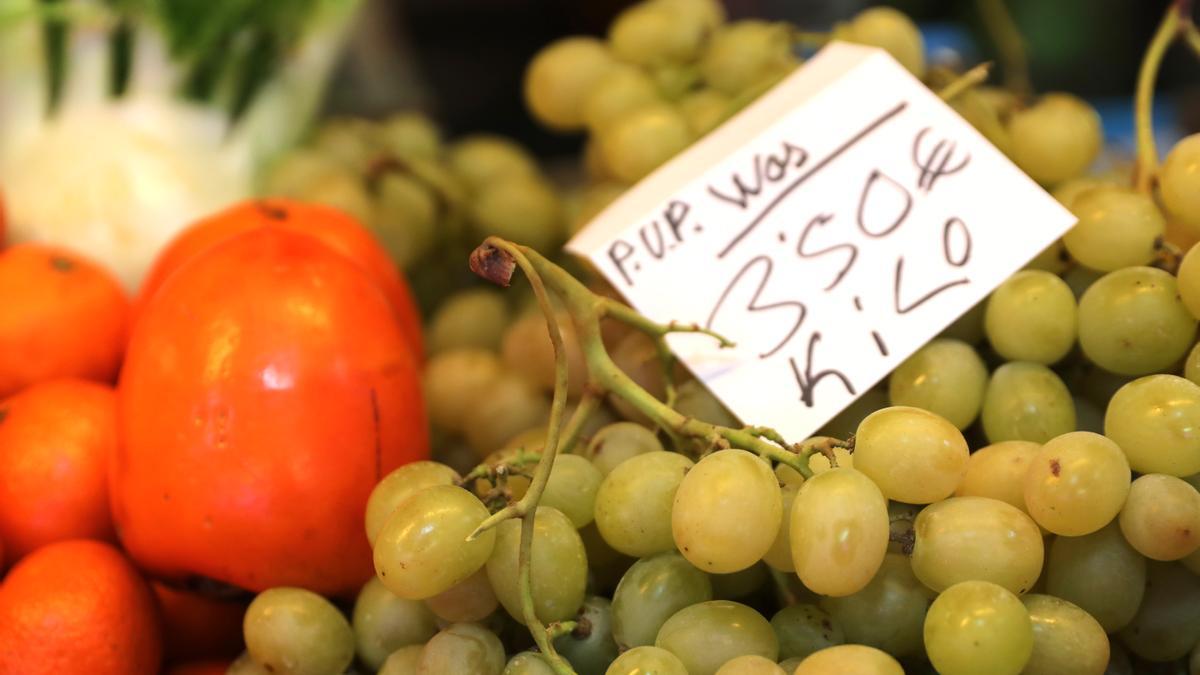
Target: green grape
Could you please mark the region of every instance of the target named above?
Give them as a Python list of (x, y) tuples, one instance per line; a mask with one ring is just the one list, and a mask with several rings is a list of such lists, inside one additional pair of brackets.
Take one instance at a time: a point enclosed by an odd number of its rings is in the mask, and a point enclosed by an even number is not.
[(984, 322), (986, 306), (986, 300), (978, 303), (968, 310), (940, 333), (938, 337), (957, 339), (972, 345), (978, 345), (984, 338)]
[(618, 647), (613, 637), (612, 626), (613, 615), (610, 601), (604, 597), (592, 596), (585, 600), (577, 619), (580, 623), (580, 627), (568, 634), (559, 637), (554, 640), (554, 646), (558, 653), (569, 662), (579, 675), (603, 675), (608, 667), (618, 655)]
[(243, 622), (243, 631), (247, 650), (254, 661), (270, 672), (291, 675), (339, 675), (350, 665), (354, 657), (355, 635), (345, 617), (326, 599), (304, 588), (276, 587), (259, 593), (247, 608)]
[(874, 412), (863, 420), (855, 434), (854, 467), (874, 482), (888, 499), (914, 504), (932, 503), (950, 496), (959, 482), (965, 470), (969, 454), (967, 443), (958, 428), (943, 417), (919, 408), (896, 406)]
[(698, 57), (702, 48), (707, 30), (703, 17), (695, 13), (680, 11), (670, 4), (658, 3), (639, 3), (628, 7), (617, 16), (609, 27), (608, 38), (613, 54), (623, 60), (637, 65), (648, 66), (691, 62)]
[(1051, 194), (1064, 208), (1071, 209), (1076, 198), (1095, 188), (1102, 187), (1114, 187), (1113, 183), (1087, 176), (1082, 176), (1067, 180), (1055, 186)]
[(798, 575), (806, 587), (819, 594), (833, 596), (849, 595), (863, 589), (880, 568), (888, 546), (889, 526), (886, 500), (876, 485), (864, 474), (854, 469), (836, 468), (815, 476), (802, 485), (792, 507), (791, 522), (791, 536), (793, 560)]
[[(535, 515), (531, 562), (532, 596), (537, 617), (544, 623), (567, 620), (574, 617), (584, 600), (587, 576), (587, 559), (582, 540), (570, 520), (558, 510), (540, 505)], [(497, 526), (495, 546), (486, 564), (487, 575), (497, 598), (510, 615), (520, 623), (525, 624), (522, 610), (519, 589), (519, 552), (522, 523), (520, 519), (509, 519)]]
[(409, 645), (399, 649), (388, 656), (376, 675), (416, 675), (421, 653), (424, 645)]
[(1081, 175), (1098, 156), (1103, 140), (1100, 118), (1094, 109), (1084, 101), (1070, 94), (1056, 92), (1044, 95), (1036, 104), (1012, 114), (1007, 125), (1011, 141), (1010, 147), (1012, 160), (1032, 178), (1043, 185), (1052, 186)]
[(767, 567), (762, 562), (758, 562), (738, 572), (711, 574), (710, 578), (713, 589), (713, 599), (736, 600), (743, 599), (753, 594), (768, 583), (770, 576)]
[(691, 468), (678, 486), (671, 512), (672, 529), (675, 545), (692, 564), (706, 572), (729, 573), (744, 569), (761, 559), (770, 548), (777, 532), (782, 515), (781, 495), (771, 465), (752, 453), (738, 449), (727, 449), (708, 454)]
[(1003, 441), (979, 449), (970, 455), (965, 473), (955, 492), (955, 496), (968, 496), (987, 497), (1005, 502), (1025, 512), (1024, 481), (1028, 467), (1040, 448), (1039, 444), (1028, 441)]
[(1162, 561), (1180, 560), (1200, 548), (1200, 494), (1192, 485), (1176, 477), (1160, 474), (1146, 474), (1133, 481), (1127, 498), (1118, 518), (1120, 529), (1131, 546), (1146, 558)]
[(1105, 434), (1120, 446), (1133, 469), (1141, 473), (1162, 473), (1182, 477), (1200, 472), (1200, 386), (1187, 379), (1171, 375), (1150, 375), (1125, 384), (1110, 399), (1105, 416)]
[(1016, 675), (1021, 672), (1032, 653), (1034, 640), (1029, 612), (1014, 594), (1000, 586), (986, 581), (964, 581), (948, 588), (935, 599), (929, 609), (924, 623), (924, 642), (929, 659), (940, 675)]
[(838, 446), (833, 448), (833, 453), (836, 466), (832, 463), (828, 457), (821, 453), (816, 453), (811, 456), (809, 460), (809, 467), (814, 475), (819, 474), (834, 468), (853, 468), (854, 464), (853, 459), (852, 449), (845, 447)]
[(475, 395), (491, 390), (494, 384), (506, 376), (502, 362), (494, 353), (480, 349), (464, 349), (449, 351), (433, 355), (427, 362), (423, 378), (424, 399), (431, 420), (435, 426), (449, 432), (462, 433), (474, 410), (472, 404)]
[(786, 672), (777, 664), (773, 661), (757, 655), (743, 655), (726, 662), (717, 670), (715, 675), (792, 675)]
[(1200, 134), (1192, 134), (1177, 142), (1168, 154), (1157, 174), (1159, 193), (1166, 209), (1172, 216), (1174, 221), (1185, 228), (1193, 236), (1200, 234), (1200, 199), (1197, 195), (1200, 190)]
[(1036, 524), (1020, 509), (1000, 500), (970, 496), (951, 498), (929, 506), (920, 512), (914, 523), (915, 541), (912, 551), (912, 570), (920, 581), (935, 591), (941, 591), (962, 581), (981, 580), (1000, 585), (1016, 595), (1030, 590), (1041, 573), (1044, 554), (1042, 536)]
[(1132, 620), (1142, 601), (1146, 577), (1146, 561), (1126, 542), (1115, 521), (1096, 532), (1082, 537), (1057, 537), (1052, 541), (1047, 561), (1046, 593), (1073, 603), (1095, 618), (1108, 633), (1116, 632)]
[(589, 577), (589, 589), (597, 593), (611, 594), (629, 568), (635, 563), (636, 559), (618, 552), (605, 542), (594, 522), (578, 531), (584, 543), (588, 559)]
[(716, 425), (737, 428), (741, 426), (738, 420), (699, 380), (689, 380), (677, 386), (674, 408), (680, 413), (688, 417)]
[(1104, 436), (1089, 432), (1071, 432), (1057, 437), (1044, 444), (1030, 463), (1025, 480), (1025, 502), (1029, 515), (1042, 527), (1056, 534), (1076, 537), (1095, 532), (1116, 518), (1130, 489), (1130, 466), (1119, 446)]
[[(502, 358), (506, 366), (548, 392), (553, 392), (556, 376), (555, 353), (545, 318), (541, 312), (530, 311), (522, 314), (504, 331), (501, 348)], [(573, 324), (567, 314), (557, 314), (557, 321), (563, 341), (568, 373), (568, 393), (573, 397), (578, 397), (582, 392), (586, 376), (586, 365)]]
[(700, 70), (696, 64), (689, 63), (687, 64), (667, 64), (650, 67), (649, 71), (650, 75), (655, 82), (661, 96), (667, 101), (677, 103), (685, 94), (702, 86)]
[[(639, 330), (624, 333), (609, 352), (614, 364), (644, 390), (660, 401), (665, 400), (666, 391), (663, 365), (655, 342)], [(613, 396), (608, 400), (618, 414), (625, 419), (649, 426), (653, 426), (651, 420), (622, 398)]]
[(313, 146), (346, 167), (361, 173), (379, 155), (378, 140), (374, 124), (366, 119), (344, 117), (327, 120), (317, 129), (313, 139)]
[(536, 54), (526, 69), (523, 88), (526, 105), (537, 120), (549, 127), (561, 131), (572, 131), (583, 129), (583, 101), (602, 76), (615, 65), (615, 61), (604, 42), (590, 37), (574, 36), (560, 39), (546, 46)]
[(679, 101), (679, 106), (694, 136), (698, 138), (703, 136), (717, 127), (728, 118), (733, 103), (728, 96), (712, 88), (703, 88), (687, 94)]
[(797, 669), (804, 659), (800, 657), (795, 657), (786, 659), (779, 662), (780, 667), (789, 675), (793, 675), (794, 671)]
[(502, 675), (555, 675), (555, 671), (542, 657), (538, 652), (524, 651), (513, 656), (506, 665)]
[(1028, 263), (1023, 269), (1031, 271), (1044, 271), (1056, 275), (1061, 275), (1069, 269), (1070, 258), (1060, 238), (1044, 249)]
[(426, 599), (425, 604), (439, 619), (451, 623), (462, 623), (481, 622), (491, 615), (498, 607), (498, 601), (487, 577), (485, 570), (481, 569), (463, 581), (441, 593)]
[[(602, 182), (592, 184), (586, 187), (580, 195), (578, 210), (574, 217), (570, 219), (569, 228), (571, 234), (576, 233), (596, 217), (627, 190), (627, 186), (614, 182)], [(589, 148), (597, 147), (593, 143), (589, 143)]]
[(1183, 257), (1177, 272), (1177, 285), (1181, 299), (1185, 306), (1193, 317), (1200, 318), (1200, 245), (1193, 245)]
[(339, 165), (336, 160), (327, 154), (312, 148), (297, 148), (288, 152), (272, 165), (265, 178), (263, 189), (264, 196), (296, 197), (304, 195), (314, 186), (322, 182), (331, 175), (347, 173), (346, 169)]
[(487, 390), (477, 392), (472, 398), (472, 418), (465, 428), (465, 436), (472, 448), (482, 455), (501, 447), (517, 434), (533, 427), (546, 424), (550, 415), (550, 402), (544, 394), (526, 380), (514, 375), (493, 381)]
[(428, 117), (420, 113), (402, 112), (393, 115), (384, 120), (378, 128), (378, 134), (382, 142), (390, 152), (402, 158), (417, 158), (432, 161), (437, 160), (441, 150), (441, 135), (437, 127)]
[(1064, 358), (1074, 345), (1076, 337), (1077, 307), (1075, 298), (1069, 286), (1053, 273), (1037, 271), (1019, 271), (1002, 284), (990, 295), (985, 315), (985, 329), (989, 342), (999, 355), (1011, 361), (1024, 361), (1050, 365)]
[(539, 171), (535, 158), (513, 140), (502, 136), (487, 134), (475, 134), (460, 139), (449, 147), (446, 160), (451, 171), (471, 192), (477, 192), (486, 186), (511, 176), (537, 176)]
[(347, 188), (336, 193), (336, 184), (324, 183), (316, 187), (316, 195), (304, 195), (308, 200), (331, 205), (352, 214), (362, 222), (370, 225), (373, 232), (392, 258), (402, 267), (407, 268), (429, 256), (440, 238), (440, 208), (437, 196), (429, 186), (415, 176), (403, 173), (388, 172), (378, 180), (373, 209), (360, 182), (355, 178), (353, 191), (362, 191), (363, 206), (357, 204), (360, 198)]
[(578, 455), (564, 454), (556, 457), (553, 468), (540, 503), (559, 510), (567, 516), (577, 528), (582, 528), (593, 521), (596, 495), (604, 477), (594, 465), (583, 457)]
[(1121, 641), (1136, 655), (1149, 661), (1159, 662), (1175, 660), (1187, 655), (1200, 638), (1200, 579), (1178, 563), (1148, 562), (1145, 595), (1136, 615), (1120, 632)]
[(992, 375), (985, 393), (982, 414), (982, 426), (989, 442), (994, 443), (1011, 440), (1022, 440), (1040, 443), (1076, 429), (1074, 402), (1066, 386), (1056, 373), (1041, 364), (1022, 362), (1010, 362), (999, 367)]
[(1032, 654), (1022, 673), (1026, 675), (1103, 675), (1108, 664), (1110, 651), (1108, 638), (1100, 624), (1089, 614), (1070, 602), (1049, 595), (1029, 594), (1022, 598), (1033, 627), (1034, 644)]
[(422, 644), (438, 632), (435, 616), (422, 602), (400, 598), (389, 591), (377, 578), (373, 577), (363, 586), (356, 599), (352, 615), (352, 624), (358, 657), (371, 669), (378, 670), (390, 654), (401, 647)]
[(247, 652), (243, 652), (236, 660), (231, 663), (225, 675), (271, 675), (271, 671), (255, 662)]
[(476, 348), (494, 351), (498, 349), (505, 328), (508, 324), (510, 311), (503, 295), (497, 291), (485, 288), (474, 288), (458, 292), (444, 300), (431, 317), (426, 333), (426, 344), (430, 355), (454, 349)]
[(922, 632), (925, 616), (934, 594), (918, 580), (907, 557), (902, 554), (889, 553), (875, 576), (865, 588), (850, 596), (822, 598), (821, 605), (837, 624), (844, 627), (846, 641), (871, 646), (898, 656), (917, 656), (923, 652)]
[(1157, 246), (1165, 231), (1165, 220), (1150, 197), (1132, 189), (1114, 186), (1101, 186), (1080, 194), (1072, 202), (1071, 210), (1079, 220), (1062, 238), (1070, 255), (1082, 264), (1095, 270), (1111, 272), (1122, 268), (1146, 264), (1153, 260)]
[(681, 660), (671, 652), (655, 646), (639, 646), (622, 653), (609, 667), (604, 675), (691, 675)]
[(482, 626), (470, 623), (458, 623), (450, 626), (438, 633), (426, 643), (418, 660), (417, 675), (446, 675), (452, 673), (470, 673), (474, 675), (501, 675), (505, 665), (504, 647), (497, 636)]
[(593, 134), (598, 133), (623, 116), (643, 106), (663, 102), (656, 83), (641, 68), (622, 64), (611, 69), (597, 81), (594, 88), (586, 94), (583, 100), (583, 118)]
[(455, 486), (439, 485), (426, 488), (400, 503), (377, 537), (374, 547), (375, 569), (384, 586), (401, 598), (422, 599), (437, 595), (465, 580), (481, 568), (491, 555), (496, 539), (495, 530), (487, 530), (472, 541), (465, 540), (489, 514), (485, 506), (471, 492)]
[(925, 74), (925, 55), (924, 44), (920, 31), (910, 18), (898, 10), (888, 7), (873, 7), (860, 12), (848, 23), (835, 32), (835, 38), (855, 43), (882, 48), (919, 79)]
[(773, 661), (778, 658), (779, 644), (770, 623), (751, 607), (731, 601), (714, 600), (689, 606), (672, 615), (662, 626), (656, 638), (655, 645), (671, 652), (682, 661), (689, 675), (714, 675), (721, 665), (736, 657), (749, 654), (760, 655)]
[(983, 361), (971, 346), (959, 340), (941, 338), (932, 340), (904, 361), (891, 373), (888, 383), (888, 394), (892, 405), (920, 408), (942, 417), (961, 430), (969, 426), (979, 414), (988, 378), (988, 371)]
[(899, 663), (888, 654), (875, 648), (862, 645), (841, 645), (821, 650), (804, 659), (791, 675), (904, 675), (904, 671)]
[[(763, 561), (775, 570), (792, 574), (795, 570), (791, 555), (791, 510), (800, 485), (804, 481), (801, 477), (800, 482), (790, 485), (785, 483), (781, 490), (781, 498), (782, 514), (778, 530), (770, 547), (763, 557)], [(801, 474), (781, 463), (775, 472), (778, 477), (781, 469), (785, 469), (799, 478)]]
[(890, 405), (887, 392), (881, 388), (873, 388), (865, 392), (823, 426), (816, 435), (826, 437), (844, 439), (854, 434), (862, 420), (872, 413)]
[(706, 30), (710, 31), (720, 27), (726, 20), (726, 12), (721, 0), (645, 0), (651, 4), (664, 5), (669, 6), (678, 12), (687, 14), (689, 19), (698, 20)]
[(723, 94), (735, 96), (763, 80), (793, 69), (798, 61), (792, 51), (788, 27), (784, 24), (755, 20), (741, 20), (722, 27), (714, 33), (700, 61), (701, 74), (707, 84)]
[(402, 466), (387, 474), (373, 489), (367, 502), (365, 518), (366, 533), (369, 541), (373, 544), (378, 534), (399, 504), (412, 495), (427, 487), (438, 485), (455, 485), (461, 478), (452, 468), (440, 463), (429, 461), (417, 461)]
[(607, 476), (617, 467), (629, 459), (637, 455), (663, 451), (663, 446), (653, 431), (639, 424), (631, 422), (617, 422), (604, 427), (593, 435), (586, 449), (586, 455), (600, 471), (602, 475)]
[(619, 180), (629, 183), (635, 183), (687, 147), (693, 139), (692, 134), (687, 122), (677, 109), (665, 104), (640, 106), (615, 119), (596, 135), (605, 163)]
[(713, 599), (713, 589), (708, 576), (694, 567), (677, 552), (671, 551), (641, 559), (629, 568), (614, 591), (612, 601), (612, 633), (618, 644), (623, 648), (653, 644), (660, 628), (671, 615), (683, 608)]
[(605, 541), (623, 554), (642, 557), (676, 548), (672, 533), (672, 510), (676, 492), (693, 463), (686, 457), (677, 453), (657, 451), (634, 456), (613, 469), (604, 479), (596, 496), (595, 507), (595, 522)]
[[(793, 488), (798, 488), (805, 480), (802, 474), (788, 465), (782, 463), (775, 466), (775, 474), (782, 489)], [(785, 520), (787, 517), (786, 513), (787, 509), (785, 506)]]
[(846, 637), (840, 621), (816, 605), (803, 603), (788, 606), (781, 609), (771, 618), (770, 622), (779, 644), (779, 658), (802, 658), (823, 649), (845, 643)]
[(471, 208), (477, 236), (482, 237), (494, 235), (528, 246), (540, 252), (548, 254), (554, 253), (565, 236), (565, 226), (561, 202), (553, 187), (539, 177), (517, 175), (506, 177), (488, 184), (480, 189)]

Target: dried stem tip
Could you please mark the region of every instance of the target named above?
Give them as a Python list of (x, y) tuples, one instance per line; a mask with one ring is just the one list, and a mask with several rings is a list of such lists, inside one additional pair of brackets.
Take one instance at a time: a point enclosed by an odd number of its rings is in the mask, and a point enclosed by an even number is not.
[(486, 241), (472, 252), (469, 259), (469, 266), (472, 272), (485, 280), (502, 287), (509, 287), (516, 265), (515, 259), (510, 253)]

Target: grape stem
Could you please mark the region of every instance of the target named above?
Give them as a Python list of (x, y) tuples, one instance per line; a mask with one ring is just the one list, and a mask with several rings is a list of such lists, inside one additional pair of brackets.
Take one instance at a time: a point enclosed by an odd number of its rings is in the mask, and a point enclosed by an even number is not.
[(1023, 99), (1030, 97), (1033, 91), (1025, 42), (1015, 21), (1004, 0), (976, 0), (976, 8), (996, 49), (1003, 68), (1005, 87)]
[(1134, 113), (1136, 130), (1137, 158), (1133, 178), (1134, 188), (1147, 195), (1152, 191), (1154, 178), (1158, 168), (1158, 154), (1154, 138), (1152, 114), (1154, 87), (1164, 54), (1190, 21), (1191, 0), (1175, 0), (1169, 6), (1159, 27), (1148, 46), (1140, 67), (1136, 88)]
[(986, 81), (990, 73), (991, 63), (987, 62), (976, 65), (960, 75), (939, 90), (938, 95), (943, 101), (949, 102), (976, 86)]

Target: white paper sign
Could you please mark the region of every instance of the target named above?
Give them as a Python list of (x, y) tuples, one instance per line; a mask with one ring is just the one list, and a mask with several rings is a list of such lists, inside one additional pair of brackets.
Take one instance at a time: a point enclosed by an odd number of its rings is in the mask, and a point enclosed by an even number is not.
[(1071, 227), (1076, 219), (883, 50), (834, 42), (747, 109), (628, 191), (575, 237), (567, 249), (590, 260), (638, 311), (657, 321), (697, 322), (737, 342), (735, 349), (719, 349), (711, 337), (676, 333), (668, 341), (682, 361), (742, 420), (774, 427), (790, 439), (803, 439), (817, 429)]

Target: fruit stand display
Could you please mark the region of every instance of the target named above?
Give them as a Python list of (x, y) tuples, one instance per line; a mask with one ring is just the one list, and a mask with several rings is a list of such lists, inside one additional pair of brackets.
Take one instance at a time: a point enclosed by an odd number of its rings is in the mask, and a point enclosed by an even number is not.
[[(870, 7), (822, 32), (758, 18), (731, 20), (719, 0), (641, 0), (618, 13), (604, 37), (566, 36), (544, 46), (526, 66), (523, 95), (529, 114), (547, 129), (584, 138), (578, 169), (566, 180), (514, 140), (487, 132), (445, 138), (434, 119), (408, 110), (377, 118), (312, 119), (358, 3), (348, 0), (186, 3), (0, 1), (0, 674), (793, 675), (1200, 673), (1200, 250), (1200, 135), (1184, 137), (1160, 157), (1151, 121), (1156, 79), (1167, 50), (1200, 52), (1189, 1), (1170, 2), (1146, 52), (1133, 96), (1137, 149), (1128, 160), (1097, 170), (1105, 139), (1096, 110), (1069, 92), (1033, 92), (1016, 28), (998, 0), (976, 3), (1002, 55), (998, 67), (929, 63), (921, 31), (897, 9)], [(1073, 228), (809, 438), (792, 438), (733, 414), (671, 355), (665, 336), (680, 331), (726, 337), (695, 325), (661, 324), (640, 315), (562, 245), (632, 186), (750, 105), (832, 39), (883, 48), (1076, 216)]]

